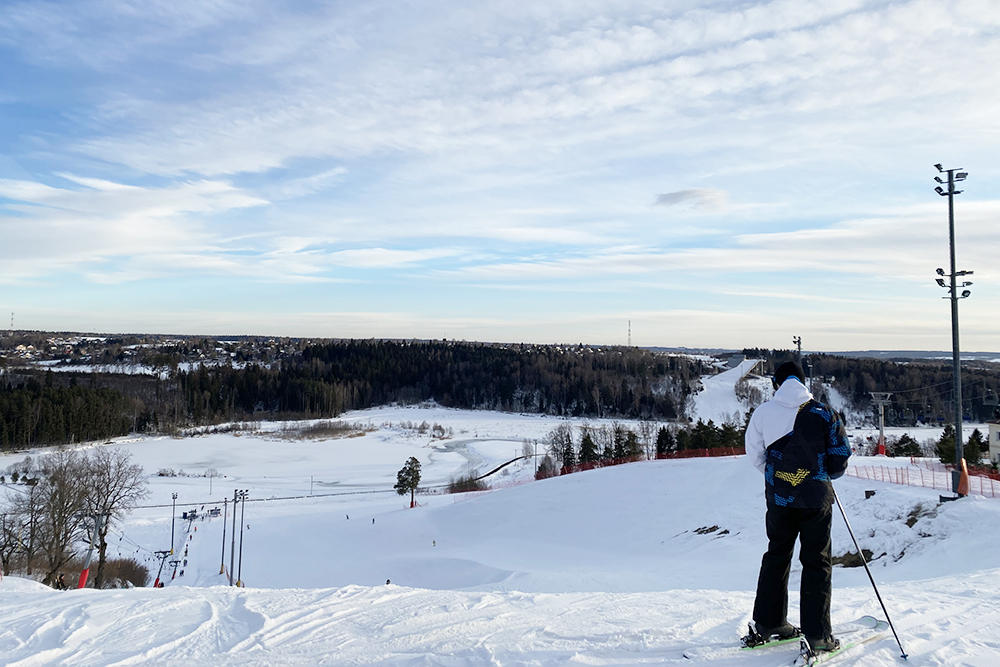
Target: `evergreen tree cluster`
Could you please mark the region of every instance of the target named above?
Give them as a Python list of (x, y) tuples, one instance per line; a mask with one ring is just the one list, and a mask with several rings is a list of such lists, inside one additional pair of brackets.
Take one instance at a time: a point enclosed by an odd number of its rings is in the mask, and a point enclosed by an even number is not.
[[(54, 373), (24, 368), (0, 369), (0, 448), (100, 439), (134, 430), (159, 431), (221, 423), (264, 419), (333, 418), (346, 411), (393, 403), (411, 404), (432, 399), (447, 407), (527, 412), (564, 416), (662, 421), (683, 419), (684, 406), (699, 378), (713, 369), (700, 359), (630, 347), (611, 347), (368, 340), (326, 341), (245, 339), (221, 342), (206, 338), (152, 343), (127, 338), (105, 340), (81, 339), (66, 355), (82, 362), (143, 360), (156, 374), (103, 373), (86, 370)], [(871, 409), (870, 391), (891, 391), (886, 424), (947, 423), (951, 418), (951, 365), (935, 361), (860, 359), (818, 354), (805, 357), (806, 367), (829, 382), (860, 412)], [(963, 373), (967, 417), (991, 417), (1000, 387), (1000, 374), (992, 366), (970, 364)], [(664, 452), (738, 446), (735, 426), (699, 424), (670, 434), (674, 442), (663, 444)], [(595, 460), (627, 452), (630, 445), (612, 442), (608, 453), (603, 443), (574, 444), (575, 455)], [(764, 373), (793, 356), (792, 351), (744, 350), (749, 357), (765, 359)], [(737, 384), (737, 395), (751, 406), (764, 400), (750, 383)], [(637, 434), (645, 449), (655, 449), (655, 435)]]
[(640, 423), (639, 432), (619, 423), (597, 427), (586, 425), (580, 427), (577, 439), (570, 425), (561, 425), (551, 431), (546, 438), (547, 457), (560, 463), (561, 474), (652, 458), (674, 458), (687, 456), (697, 452), (701, 454), (733, 455), (744, 452), (744, 430), (727, 424), (720, 427), (710, 420), (706, 423), (700, 419), (695, 425), (685, 427), (647, 422)]
[(0, 449), (10, 449), (16, 447), (62, 444), (77, 441), (91, 441), (127, 434), (134, 427), (134, 418), (139, 408), (134, 400), (113, 389), (78, 386), (43, 386), (33, 378), (25, 384), (0, 386)]
[(259, 365), (206, 367), (177, 372), (156, 402), (147, 395), (145, 401), (159, 407), (147, 418), (152, 422), (200, 424), (278, 416), (333, 417), (345, 411), (393, 403), (411, 403), (434, 400), (446, 407), (531, 412), (557, 415), (676, 419), (694, 381), (705, 371), (702, 362), (685, 357), (658, 354), (635, 348), (604, 348), (503, 345), (439, 342), (345, 341), (306, 346), (299, 355), (270, 367)]
[[(963, 447), (963, 457), (969, 467), (980, 467), (984, 462), (984, 457), (988, 463), (989, 442), (978, 429), (974, 429), (971, 434), (967, 434)], [(944, 427), (942, 434), (935, 447), (939, 459), (943, 464), (956, 464), (955, 437), (955, 428), (950, 424)]]

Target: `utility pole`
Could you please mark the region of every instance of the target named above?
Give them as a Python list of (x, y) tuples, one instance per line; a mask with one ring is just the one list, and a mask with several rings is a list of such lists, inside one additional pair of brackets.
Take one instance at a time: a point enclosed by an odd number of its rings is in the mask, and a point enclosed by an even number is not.
[(629, 319), (628, 324), (628, 347), (632, 348), (631, 347), (632, 345), (631, 336), (631, 322)]
[[(958, 288), (972, 286), (971, 282), (963, 280), (961, 285), (957, 285), (957, 278), (972, 275), (973, 271), (956, 271), (956, 262), (954, 212), (954, 195), (963, 192), (955, 189), (955, 183), (964, 181), (969, 174), (958, 169), (944, 169), (941, 164), (935, 164), (938, 172), (947, 174), (947, 182), (937, 175), (935, 179), (940, 185), (934, 189), (939, 195), (948, 197), (949, 213), (950, 273), (946, 274), (942, 268), (938, 268), (936, 272), (940, 277), (936, 279), (938, 285), (949, 290), (949, 296), (943, 298), (951, 299), (951, 312), (953, 355), (953, 369), (956, 469), (952, 472), (953, 490), (957, 495), (960, 478), (960, 465), (963, 458), (961, 377), (958, 308), (958, 300), (968, 297), (971, 293), (968, 289), (964, 289), (959, 296)], [(944, 275), (949, 276), (950, 284), (945, 284)], [(946, 191), (941, 185), (947, 185)]]
[(891, 393), (887, 392), (870, 392), (873, 400), (879, 408), (880, 430), (877, 453), (880, 455), (885, 455), (884, 413), (884, 408), (891, 403), (889, 400)]
[(223, 523), (222, 546), (222, 552), (220, 566), (220, 575), (225, 574), (224, 563), (225, 549), (226, 527), (228, 516), (228, 498), (224, 498), (224, 519)]
[(801, 336), (793, 336), (793, 342), (797, 347), (797, 361), (801, 367), (802, 359), (802, 343)]
[(175, 515), (176, 501), (178, 497), (178, 493), (172, 493), (172, 513), (171, 534), (170, 549), (170, 553), (173, 554), (174, 550), (175, 528)]
[(241, 507), (240, 532), (240, 539), (239, 556), (237, 574), (237, 584), (238, 586), (242, 584), (241, 572), (242, 566), (243, 531), (245, 524), (244, 518), (245, 514), (245, 503), (248, 496), (248, 491), (244, 490), (241, 494), (241, 499), (242, 503)]
[(233, 586), (233, 575), (235, 564), (235, 549), (236, 527), (236, 507), (239, 497), (239, 491), (234, 489), (234, 515), (232, 531), (231, 558), (229, 577), (229, 585)]

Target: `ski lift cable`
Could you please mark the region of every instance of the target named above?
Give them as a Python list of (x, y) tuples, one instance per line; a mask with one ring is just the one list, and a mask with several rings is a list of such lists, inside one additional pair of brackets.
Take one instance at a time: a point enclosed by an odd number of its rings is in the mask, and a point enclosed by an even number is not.
[(124, 541), (140, 550), (144, 551), (148, 553), (155, 553), (155, 552), (144, 547), (125, 535), (123, 531), (113, 531), (111, 533), (119, 536), (120, 541)]

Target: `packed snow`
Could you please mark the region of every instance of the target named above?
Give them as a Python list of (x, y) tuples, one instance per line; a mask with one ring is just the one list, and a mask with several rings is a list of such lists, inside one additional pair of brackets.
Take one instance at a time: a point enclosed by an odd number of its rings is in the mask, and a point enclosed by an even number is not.
[[(56, 591), (24, 578), (6, 577), (0, 583), (0, 665), (517, 665), (787, 665), (798, 654), (795, 646), (742, 654), (734, 649), (749, 620), (759, 562), (765, 547), (763, 479), (742, 457), (637, 462), (533, 482), (534, 460), (519, 460), (489, 478), (494, 490), (467, 494), (418, 493), (416, 509), (391, 489), (397, 472), (410, 455), (422, 461), (424, 486), (435, 487), (474, 470), (484, 472), (522, 455), (525, 441), (541, 440), (555, 425), (585, 423), (543, 416), (449, 410), (432, 406), (367, 410), (343, 416), (359, 429), (348, 438), (294, 438), (288, 424), (262, 425), (253, 432), (219, 433), (180, 438), (124, 438), (98, 446), (127, 448), (148, 473), (151, 496), (115, 531), (110, 556), (134, 556), (156, 570), (155, 550), (170, 548), (172, 493), (177, 493), (176, 573), (165, 567), (166, 588)], [(941, 504), (938, 492), (843, 477), (835, 484), (861, 546), (873, 552), (872, 571), (912, 665), (996, 666), (1000, 652), (1000, 548), (1000, 501), (974, 497)], [(865, 614), (884, 616), (863, 568), (835, 568), (833, 623), (846, 622)], [(890, 635), (838, 658), (838, 664), (879, 666), (900, 664), (900, 649)], [(227, 586), (234, 526), (230, 502), (235, 488), (249, 490), (237, 527), (235, 564), (246, 588)], [(836, 555), (856, 550), (838, 513), (832, 534)], [(797, 564), (793, 568), (790, 618), (797, 620)], [(855, 457), (853, 463), (908, 465), (908, 461)], [(228, 520), (205, 517), (212, 507), (225, 510)], [(21, 453), (0, 458), (0, 469), (24, 457)], [(194, 509), (200, 518), (182, 522), (181, 513)], [(214, 467), (223, 477), (197, 476)], [(179, 476), (157, 476), (168, 467)], [(910, 430), (919, 441), (931, 435)]]

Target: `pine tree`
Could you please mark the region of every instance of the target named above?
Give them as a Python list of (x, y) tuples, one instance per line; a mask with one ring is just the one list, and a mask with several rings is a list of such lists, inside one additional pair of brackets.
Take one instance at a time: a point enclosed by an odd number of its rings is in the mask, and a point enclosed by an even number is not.
[(626, 455), (629, 458), (636, 459), (640, 457), (641, 451), (641, 447), (636, 433), (628, 428), (625, 433), (625, 443), (624, 443)]
[(676, 435), (676, 449), (679, 451), (685, 450), (693, 448), (691, 442), (691, 431), (689, 428), (685, 428), (678, 431)]
[(418, 487), (421, 476), (421, 463), (414, 457), (410, 457), (402, 469), (397, 472), (397, 482), (394, 487), (399, 495), (404, 495), (409, 492), (411, 496), (411, 508), (415, 506), (415, 491)]
[(561, 458), (563, 467), (567, 468), (574, 465), (576, 462), (576, 455), (574, 449), (573, 443), (571, 438), (568, 438), (564, 441), (561, 453)]
[(953, 426), (949, 424), (944, 427), (943, 432), (936, 445), (936, 451), (941, 463), (948, 464), (956, 464), (955, 439), (955, 430)]
[(673, 434), (666, 426), (661, 426), (657, 434), (656, 445), (656, 453), (658, 457), (665, 455), (670, 452), (674, 451), (676, 444)]
[(626, 429), (618, 423), (613, 425), (613, 440), (614, 444), (613, 449), (613, 458), (618, 459), (623, 459), (627, 457), (626, 438)]
[(963, 457), (969, 466), (980, 466), (982, 463), (982, 456), (984, 444), (988, 450), (988, 443), (984, 443), (983, 435), (978, 429), (974, 429), (964, 446), (963, 451)]
[(902, 434), (892, 448), (892, 452), (894, 456), (921, 456), (921, 449), (917, 441), (907, 434)]
[(596, 463), (600, 458), (597, 446), (588, 430), (583, 433), (580, 446), (579, 461), (582, 463)]

